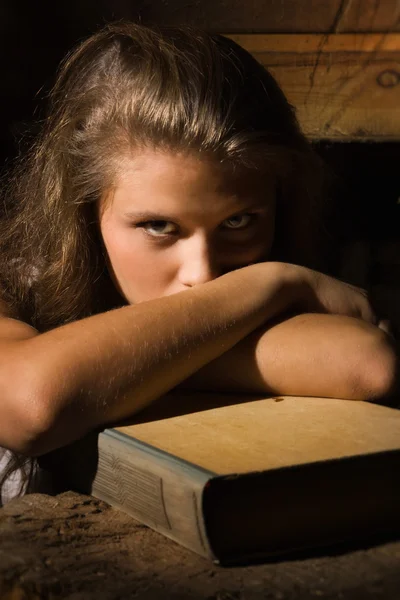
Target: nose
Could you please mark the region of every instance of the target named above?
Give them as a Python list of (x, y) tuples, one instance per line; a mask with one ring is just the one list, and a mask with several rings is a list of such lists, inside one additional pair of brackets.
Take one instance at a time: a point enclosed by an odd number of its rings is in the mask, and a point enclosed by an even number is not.
[(186, 244), (182, 249), (181, 259), (178, 277), (180, 284), (186, 287), (193, 287), (200, 284), (205, 283), (214, 279), (221, 275), (221, 271), (215, 249), (212, 248), (210, 243), (205, 238), (200, 238), (187, 240)]

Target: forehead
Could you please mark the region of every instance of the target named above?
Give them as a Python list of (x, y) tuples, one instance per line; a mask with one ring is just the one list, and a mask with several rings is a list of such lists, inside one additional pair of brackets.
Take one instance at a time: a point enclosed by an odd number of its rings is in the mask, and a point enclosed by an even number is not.
[(113, 189), (108, 196), (117, 209), (142, 208), (161, 209), (167, 206), (172, 210), (188, 210), (196, 204), (210, 211), (219, 209), (222, 201), (225, 205), (234, 205), (256, 199), (269, 203), (275, 195), (276, 180), (268, 167), (255, 169), (236, 166), (226, 162), (222, 163), (209, 156), (203, 156), (199, 153), (168, 152), (153, 150), (146, 150), (132, 157), (125, 157), (119, 161), (117, 175)]

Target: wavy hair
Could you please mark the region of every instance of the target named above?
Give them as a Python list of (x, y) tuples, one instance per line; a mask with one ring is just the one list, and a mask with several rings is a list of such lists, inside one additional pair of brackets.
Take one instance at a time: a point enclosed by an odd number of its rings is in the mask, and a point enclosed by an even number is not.
[[(27, 153), (17, 160), (12, 176), (3, 181), (0, 229), (0, 281), (2, 298), (16, 316), (42, 331), (112, 308), (122, 303), (108, 275), (105, 252), (99, 232), (97, 207), (100, 199), (114, 185), (125, 158), (145, 147), (176, 151), (201, 153), (235, 169), (263, 169), (276, 178), (277, 202), (276, 225), (272, 259), (300, 264), (328, 272), (333, 268), (335, 238), (327, 228), (327, 217), (330, 213), (327, 170), (301, 132), (293, 109), (270, 73), (247, 52), (228, 38), (188, 28), (158, 29), (127, 22), (112, 23), (80, 44), (62, 63), (49, 99), (48, 115), (41, 125), (41, 131)], [(21, 474), (21, 491), (35, 477), (34, 465), (21, 456), (14, 456), (4, 472), (1, 483), (19, 467)]]
[[(24, 157), (18, 159), (13, 175), (3, 183), (0, 228), (0, 281), (2, 297), (16, 316), (42, 331), (115, 307), (122, 302), (108, 276), (105, 253), (99, 231), (96, 207), (101, 197), (113, 186), (124, 159), (145, 147), (202, 153), (236, 169), (264, 169), (276, 177), (277, 200), (277, 222), (273, 252), (275, 259), (327, 270), (328, 248), (333, 245), (324, 228), (326, 169), (301, 132), (293, 109), (270, 73), (247, 52), (228, 38), (187, 28), (157, 29), (126, 22), (109, 25), (79, 45), (62, 63), (49, 99), (48, 116), (41, 125), (41, 132)], [(24, 457), (13, 457), (2, 480), (18, 468), (26, 473), (21, 479), (21, 490), (34, 473), (31, 462), (27, 465)]]
[(4, 299), (19, 317), (43, 331), (112, 307), (121, 301), (114, 292), (108, 276), (103, 246), (99, 234), (95, 208), (102, 194), (113, 185), (123, 156), (146, 146), (171, 150), (203, 152), (237, 168), (271, 168), (276, 175), (278, 195), (276, 240), (274, 249), (277, 259), (321, 268), (325, 260), (322, 199), (325, 180), (325, 169), (300, 131), (294, 112), (273, 77), (246, 51), (228, 38), (187, 28), (158, 29), (127, 22), (110, 24), (79, 45), (62, 63), (54, 86), (50, 94), (48, 115), (42, 124), (41, 133), (17, 166), (3, 193), (3, 217), (0, 223), (0, 282)]

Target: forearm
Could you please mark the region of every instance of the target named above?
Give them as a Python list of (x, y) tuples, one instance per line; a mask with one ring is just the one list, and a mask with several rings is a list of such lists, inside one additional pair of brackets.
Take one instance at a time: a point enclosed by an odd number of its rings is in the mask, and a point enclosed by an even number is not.
[(266, 326), (250, 334), (222, 356), (208, 364), (183, 383), (180, 387), (190, 389), (242, 392), (259, 394), (333, 397), (351, 399), (370, 400), (389, 395), (393, 392), (398, 381), (398, 360), (395, 349), (387, 336), (375, 327), (357, 319), (334, 315), (304, 314), (293, 317), (273, 326)]
[[(18, 395), (21, 415), (25, 409), (32, 411), (32, 403), (36, 403), (39, 434), (32, 443), (26, 441), (16, 442), (15, 426), (8, 429), (3, 418), (2, 444), (17, 450), (33, 453), (42, 453), (81, 437), (89, 430), (127, 417), (162, 395), (208, 363), (227, 351), (259, 326), (286, 309), (296, 295), (296, 279), (291, 278), (291, 271), (271, 262), (240, 269), (211, 282), (179, 294), (116, 310), (67, 325), (14, 345), (14, 355), (8, 361), (20, 375)], [(13, 398), (14, 386), (8, 396), (10, 404), (17, 401)], [(6, 412), (6, 400), (2, 410)]]

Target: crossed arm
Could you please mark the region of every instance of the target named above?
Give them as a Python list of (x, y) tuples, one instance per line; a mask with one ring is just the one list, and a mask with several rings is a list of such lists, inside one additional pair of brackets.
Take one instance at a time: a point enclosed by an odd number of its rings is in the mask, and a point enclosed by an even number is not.
[[(243, 268), (185, 292), (104, 313), (39, 334), (23, 323), (8, 318), (5, 311), (0, 321), (0, 445), (25, 454), (42, 454), (80, 438), (89, 431), (129, 417), (175, 387), (269, 394), (310, 395), (366, 400), (379, 398), (392, 393), (398, 381), (397, 354), (388, 336), (370, 323), (374, 319), (363, 293), (322, 275), (293, 265), (265, 263)], [(302, 314), (277, 323), (279, 317), (296, 307), (305, 312), (340, 313), (336, 314)]]
[(362, 320), (344, 316), (324, 314), (299, 314), (270, 324), (253, 332), (226, 353), (206, 365), (178, 386), (182, 389), (210, 391), (253, 393), (257, 394), (313, 396), (372, 401), (389, 397), (396, 392), (396, 376), (399, 361), (394, 342), (387, 334)]

